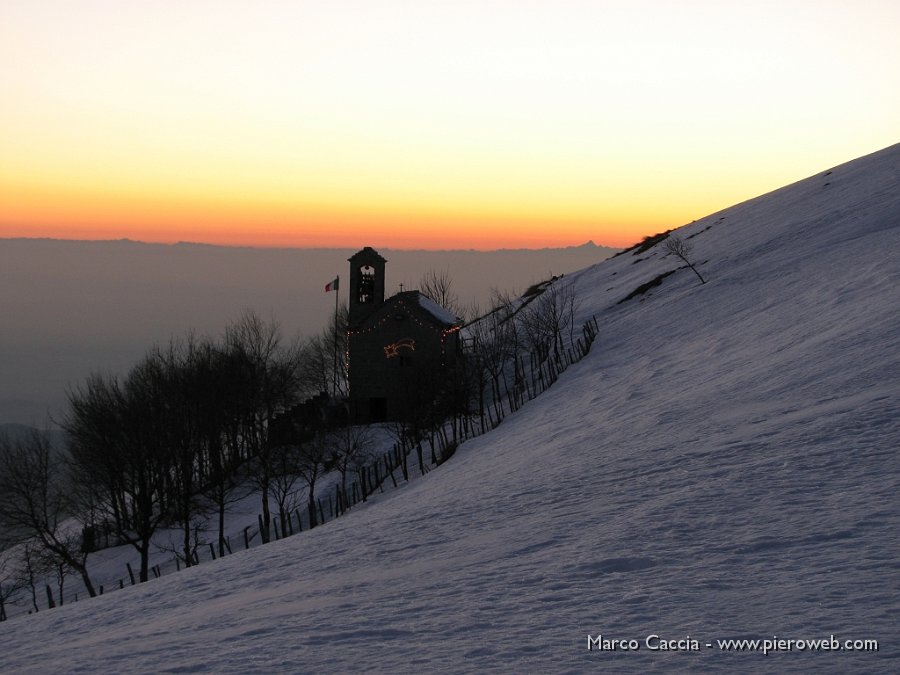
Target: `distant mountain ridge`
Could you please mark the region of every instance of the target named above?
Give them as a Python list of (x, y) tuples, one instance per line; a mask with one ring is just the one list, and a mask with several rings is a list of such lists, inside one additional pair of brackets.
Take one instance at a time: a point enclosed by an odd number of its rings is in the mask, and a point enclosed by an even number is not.
[[(357, 250), (356, 248), (341, 246), (332, 247), (314, 246), (309, 247), (295, 246), (261, 246), (230, 244), (219, 244), (199, 241), (181, 240), (171, 243), (147, 241), (125, 237), (112, 239), (87, 239), (52, 237), (0, 237), (0, 242), (65, 242), (77, 244), (102, 244), (115, 243), (167, 247), (173, 246), (224, 249), (271, 251), (312, 251), (319, 252)], [(408, 253), (436, 253), (471, 252), (488, 254), (498, 252), (530, 252), (571, 251), (575, 249), (607, 249), (615, 252), (619, 248), (596, 244), (592, 239), (582, 244), (563, 246), (529, 247), (483, 249), (469, 248), (439, 248), (433, 249), (380, 247), (379, 250)]]

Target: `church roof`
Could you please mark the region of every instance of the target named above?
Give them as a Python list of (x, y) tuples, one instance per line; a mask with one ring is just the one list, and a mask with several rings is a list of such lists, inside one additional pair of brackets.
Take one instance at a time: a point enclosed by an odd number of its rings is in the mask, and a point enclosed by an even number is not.
[(431, 321), (446, 328), (453, 326), (459, 322), (456, 316), (427, 297), (417, 290), (411, 291), (402, 291), (386, 299), (383, 305), (372, 314), (362, 320), (362, 324), (377, 322), (379, 317), (391, 312), (398, 304), (406, 306), (410, 310), (418, 309), (425, 313)]
[(366, 246), (348, 259), (351, 262), (358, 259), (369, 260), (376, 260), (380, 262), (388, 262), (379, 253), (370, 246)]
[(442, 307), (420, 292), (414, 291), (418, 296), (418, 302), (421, 307), (439, 321), (448, 325), (452, 325), (458, 321), (457, 317), (448, 310)]

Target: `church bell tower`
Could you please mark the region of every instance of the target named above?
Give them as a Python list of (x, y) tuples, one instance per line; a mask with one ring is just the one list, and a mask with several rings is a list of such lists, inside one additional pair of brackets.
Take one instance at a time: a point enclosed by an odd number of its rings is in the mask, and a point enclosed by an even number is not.
[(386, 260), (370, 247), (366, 247), (350, 257), (349, 322), (350, 327), (356, 327), (375, 310), (384, 303), (385, 295), (385, 268)]

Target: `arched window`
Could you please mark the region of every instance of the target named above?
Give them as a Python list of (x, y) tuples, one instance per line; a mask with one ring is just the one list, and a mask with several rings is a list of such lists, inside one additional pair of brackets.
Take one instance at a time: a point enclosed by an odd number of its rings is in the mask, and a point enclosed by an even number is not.
[(357, 302), (361, 304), (367, 304), (374, 302), (375, 280), (375, 270), (372, 266), (364, 265), (359, 268), (359, 278)]

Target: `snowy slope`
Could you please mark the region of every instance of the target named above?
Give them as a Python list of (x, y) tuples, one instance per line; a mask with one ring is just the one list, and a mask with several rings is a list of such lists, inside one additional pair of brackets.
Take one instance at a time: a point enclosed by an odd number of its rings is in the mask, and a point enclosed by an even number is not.
[[(568, 370), (556, 385), (487, 435), (466, 443), (443, 467), (322, 528), (114, 594), (4, 623), (0, 668), (3, 672), (553, 672), (686, 670), (896, 672), (900, 667), (897, 629), (900, 624), (900, 264), (900, 144), (683, 227), (708, 283), (702, 286), (690, 270), (680, 269), (644, 295), (618, 305), (636, 286), (680, 265), (657, 247), (637, 256), (627, 253), (562, 279), (576, 286), (583, 318), (596, 314), (601, 332), (589, 356)], [(726, 652), (704, 646), (722, 638), (829, 638), (879, 640), (879, 652)], [(652, 652), (642, 642), (647, 635), (700, 640), (700, 652)], [(587, 635), (641, 641), (636, 653), (587, 651)]]

